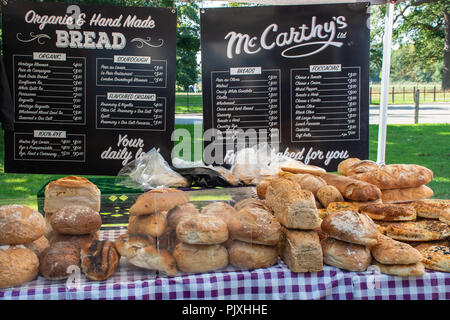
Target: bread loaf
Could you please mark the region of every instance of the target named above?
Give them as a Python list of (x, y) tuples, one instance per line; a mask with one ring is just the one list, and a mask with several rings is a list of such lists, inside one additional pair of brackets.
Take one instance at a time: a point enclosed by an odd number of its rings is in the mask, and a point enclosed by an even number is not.
[(264, 268), (269, 267), (276, 264), (278, 259), (278, 254), (276, 246), (268, 246), (264, 245), (252, 244), (240, 241), (235, 240), (230, 243), (228, 249), (230, 264), (236, 267), (240, 268), (249, 269)]
[(204, 215), (213, 216), (218, 217), (225, 221), (228, 225), (231, 218), (236, 212), (234, 208), (228, 204), (224, 202), (214, 202), (207, 205), (201, 210), (201, 214)]
[(158, 237), (162, 235), (166, 231), (167, 225), (167, 219), (166, 217), (167, 213), (163, 212), (158, 212), (153, 214), (138, 216), (129, 216), (129, 223), (127, 229), (129, 233), (134, 234), (143, 234), (148, 235), (154, 237)]
[(346, 176), (352, 176), (356, 174), (364, 173), (369, 171), (379, 169), (379, 167), (376, 162), (369, 160), (361, 160), (357, 158), (349, 158), (339, 163), (338, 168), (339, 175), (340, 174)]
[(374, 185), (361, 181), (351, 178), (330, 173), (320, 174), (320, 177), (325, 180), (327, 184), (331, 185), (337, 188), (344, 198), (356, 201), (370, 201), (379, 199), (381, 196), (381, 192), (379, 188)]
[(244, 163), (236, 163), (232, 168), (232, 173), (234, 177), (235, 177), (245, 185), (251, 185), (255, 179), (259, 176), (259, 169), (255, 165)]
[(303, 190), (295, 183), (289, 180), (281, 178), (272, 180), (266, 192), (266, 203), (273, 211), (275, 216), (282, 225), (288, 228), (307, 230), (312, 230), (318, 227), (318, 215), (314, 197), (311, 191)]
[(353, 211), (342, 211), (329, 214), (328, 216), (324, 218), (321, 227), (322, 231), (326, 233), (330, 237), (347, 242), (368, 246), (376, 245), (378, 241), (378, 231), (377, 227), (367, 215), (363, 214), (359, 214)]
[(178, 205), (185, 203), (189, 201), (189, 197), (187, 193), (183, 191), (174, 189), (166, 188), (157, 188), (140, 195), (137, 199), (135, 203), (131, 207), (129, 213), (134, 216), (147, 215), (158, 212), (168, 211)]
[(323, 270), (323, 256), (321, 247), (319, 237), (315, 231), (305, 231), (291, 230), (283, 228), (282, 236), (278, 246), (278, 251), (281, 258), (292, 272), (317, 272)]
[(68, 278), (69, 275), (68, 268), (73, 266), (80, 267), (80, 251), (78, 247), (74, 244), (69, 242), (59, 242), (52, 245), (41, 254), (39, 258), (40, 265), (39, 266), (40, 273), (48, 280), (59, 280)]
[(422, 257), (419, 251), (408, 244), (397, 241), (383, 235), (380, 235), (378, 244), (372, 247), (371, 250), (373, 257), (379, 262), (383, 264), (413, 264), (421, 261)]
[(114, 246), (113, 242), (106, 240), (94, 240), (88, 245), (81, 248), (81, 264), (82, 270), (86, 275), (89, 280), (93, 280), (100, 281), (108, 279), (116, 270), (119, 264), (119, 260), (120, 258)]
[(233, 239), (251, 243), (267, 245), (275, 245), (279, 242), (281, 234), (281, 225), (271, 213), (263, 209), (251, 207), (247, 207), (237, 212), (230, 220), (228, 227), (231, 239)]
[(289, 161), (280, 165), (280, 169), (283, 171), (292, 173), (297, 174), (310, 174), (319, 175), (326, 172), (326, 170), (320, 167), (312, 165), (307, 165), (302, 163), (298, 161)]
[(416, 219), (416, 211), (413, 207), (409, 205), (391, 204), (372, 204), (360, 207), (360, 212), (366, 214), (374, 220), (391, 221), (412, 221)]
[(287, 172), (282, 172), (279, 174), (281, 178), (282, 177), (292, 181), (296, 183), (300, 186), (301, 189), (311, 191), (316, 198), (317, 194), (318, 190), (327, 185), (325, 181), (321, 178), (318, 176), (310, 174), (294, 174)]
[(379, 268), (380, 272), (386, 274), (396, 276), (402, 276), (409, 277), (418, 276), (422, 276), (425, 274), (425, 270), (424, 263), (420, 262), (414, 264), (392, 265), (382, 264), (374, 260), (373, 264)]
[(321, 241), (322, 250), (325, 264), (349, 271), (365, 271), (371, 263), (371, 257), (370, 250), (364, 246), (350, 243), (327, 237)]
[(43, 236), (32, 242), (25, 244), (25, 247), (31, 250), (39, 257), (41, 253), (45, 250), (50, 247), (50, 244), (46, 237)]
[(428, 198), (433, 196), (433, 190), (427, 186), (423, 185), (419, 187), (410, 188), (398, 189), (383, 190), (381, 198), (383, 203), (400, 203), (413, 201)]
[(269, 177), (264, 179), (257, 185), (256, 190), (257, 194), (260, 199), (265, 199), (265, 195), (268, 187), (270, 183), (276, 177)]
[(0, 245), (19, 244), (23, 244), (35, 241), (36, 240), (44, 235), (45, 223), (43, 216), (38, 212), (26, 206), (18, 205), (8, 205), (0, 207)]
[(77, 235), (90, 234), (95, 232), (100, 229), (102, 222), (101, 216), (96, 212), (89, 207), (73, 205), (64, 207), (53, 214), (50, 221), (52, 228), (57, 232), (62, 234)]
[(147, 246), (137, 250), (135, 255), (127, 260), (135, 266), (146, 269), (153, 270), (160, 272), (165, 275), (170, 276), (175, 276), (178, 272), (176, 263), (175, 259), (171, 253), (165, 250), (161, 250), (152, 246)]
[(450, 203), (439, 202), (439, 199), (425, 199), (423, 200), (417, 200), (412, 202), (411, 204), (414, 208), (416, 210), (417, 216), (425, 218), (434, 219), (439, 219), (441, 215), (450, 215)]
[(30, 249), (12, 246), (8, 246), (4, 249), (0, 248), (0, 288), (5, 288), (18, 286), (27, 282), (31, 281), (36, 278), (38, 274), (39, 262), (37, 257)]
[(93, 234), (81, 235), (66, 235), (60, 234), (54, 231), (46, 238), (49, 240), (50, 245), (52, 245), (59, 242), (70, 242), (76, 246), (80, 251), (83, 246), (90, 244), (93, 240), (98, 239), (98, 232), (92, 233)]
[(151, 237), (147, 235), (133, 234), (126, 233), (121, 235), (115, 240), (114, 245), (116, 249), (120, 256), (123, 256), (129, 259), (133, 257), (137, 254), (137, 250), (149, 246), (155, 246), (155, 240)]
[(186, 219), (181, 220), (176, 229), (176, 233), (179, 240), (185, 243), (192, 244), (201, 244), (205, 245), (212, 244), (219, 244), (228, 240), (228, 230), (226, 222), (221, 218), (214, 216), (210, 216), (202, 214), (198, 214)]
[(198, 273), (212, 271), (223, 268), (228, 265), (228, 253), (226, 248), (222, 245), (214, 244), (216, 245), (194, 245), (183, 243), (178, 243), (175, 248), (173, 254), (176, 260), (177, 265), (181, 271), (193, 273)]
[(335, 202), (343, 202), (344, 200), (343, 196), (341, 194), (337, 188), (331, 185), (326, 185), (317, 190), (317, 192), (316, 196), (320, 202), (323, 206), (323, 207), (327, 208), (330, 203)]
[(191, 215), (195, 215), (199, 213), (198, 209), (191, 203), (183, 203), (185, 204), (178, 205), (170, 210), (167, 215), (167, 225), (175, 230), (178, 224), (181, 220), (182, 219), (186, 217), (190, 217)]
[(270, 207), (266, 204), (264, 200), (261, 200), (253, 198), (248, 198), (240, 201), (235, 204), (234, 207), (235, 210), (238, 211), (245, 208), (257, 208), (265, 210), (269, 212), (271, 212), (271, 211)]

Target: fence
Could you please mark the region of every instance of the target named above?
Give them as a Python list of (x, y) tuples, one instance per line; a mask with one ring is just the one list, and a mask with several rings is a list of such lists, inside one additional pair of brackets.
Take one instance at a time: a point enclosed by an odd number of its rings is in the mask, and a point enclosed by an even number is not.
[[(435, 86), (415, 86), (411, 87), (403, 86), (393, 86), (389, 88), (388, 103), (394, 104), (397, 103), (414, 103), (415, 99), (415, 94), (417, 90), (420, 90), (420, 98), (419, 96), (421, 102), (450, 102), (450, 90), (443, 90)], [(378, 104), (380, 100), (381, 94), (379, 86), (370, 86), (369, 91), (369, 104)]]

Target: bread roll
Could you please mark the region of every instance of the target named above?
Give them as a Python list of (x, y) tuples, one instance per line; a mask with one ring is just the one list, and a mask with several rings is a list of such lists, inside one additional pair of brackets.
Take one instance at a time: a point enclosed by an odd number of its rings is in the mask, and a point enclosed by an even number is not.
[(236, 267), (240, 268), (249, 269), (264, 268), (269, 267), (276, 264), (278, 259), (278, 254), (276, 246), (269, 246), (254, 244), (234, 240), (229, 244), (228, 249), (230, 264)]
[(45, 250), (50, 247), (50, 244), (46, 237), (43, 236), (32, 242), (25, 244), (25, 247), (31, 250), (39, 257), (41, 253)]
[(344, 200), (343, 196), (341, 194), (337, 188), (331, 185), (326, 185), (317, 190), (317, 195), (316, 195), (318, 199), (323, 206), (323, 207), (327, 208), (330, 203), (335, 202), (343, 202)]
[(311, 191), (316, 198), (317, 194), (317, 193), (319, 189), (327, 185), (325, 181), (321, 178), (317, 176), (310, 174), (293, 174), (289, 172), (280, 172), (280, 177), (282, 177), (292, 181), (296, 183), (300, 186), (301, 189)]
[(199, 213), (198, 209), (191, 203), (183, 203), (185, 204), (178, 205), (170, 210), (167, 215), (167, 225), (175, 230), (178, 224), (181, 220), (182, 219), (186, 217), (190, 217), (191, 215), (195, 215)]
[(137, 250), (149, 246), (155, 246), (155, 240), (151, 237), (147, 235), (133, 234), (126, 233), (119, 236), (114, 243), (116, 249), (120, 256), (123, 256), (129, 259), (133, 257), (137, 254)]
[(260, 199), (265, 199), (265, 195), (268, 187), (270, 183), (276, 177), (269, 177), (264, 179), (257, 185), (256, 190), (257, 194)]
[(45, 223), (43, 216), (38, 212), (26, 206), (18, 205), (8, 205), (0, 207), (0, 245), (19, 244), (23, 244), (35, 241), (36, 240), (44, 235)]
[(199, 214), (186, 219), (181, 220), (176, 229), (176, 233), (179, 240), (185, 243), (192, 244), (201, 244), (205, 245), (212, 244), (219, 244), (228, 240), (228, 230), (226, 222), (222, 219), (218, 217)]
[(433, 190), (427, 186), (423, 185), (419, 187), (410, 188), (398, 189), (383, 190), (381, 198), (383, 203), (397, 203), (408, 202), (428, 198), (433, 196)]
[(360, 208), (360, 212), (366, 214), (374, 220), (391, 221), (412, 221), (416, 219), (416, 211), (413, 207), (409, 205), (391, 204), (372, 204), (370, 205), (363, 206)]
[(370, 201), (379, 199), (381, 196), (381, 192), (379, 188), (374, 185), (361, 181), (347, 177), (329, 173), (326, 173), (319, 176), (325, 180), (327, 184), (331, 185), (337, 188), (344, 198), (356, 201)]
[(47, 240), (48, 238), (50, 245), (52, 245), (59, 242), (70, 242), (74, 244), (80, 251), (83, 246), (90, 244), (93, 240), (98, 239), (98, 232), (92, 233), (93, 234), (81, 235), (66, 235), (60, 234), (54, 231), (48, 236)]
[(379, 262), (383, 264), (413, 264), (421, 261), (421, 255), (419, 251), (411, 246), (405, 243), (399, 242), (381, 234), (379, 238), (378, 244), (372, 247), (371, 250), (373, 257)]
[(231, 218), (236, 212), (234, 208), (228, 204), (224, 202), (213, 202), (204, 207), (201, 211), (201, 214), (206, 215), (208, 215), (218, 217), (224, 220), (227, 224), (228, 225)]
[(417, 216), (425, 218), (434, 219), (439, 219), (441, 215), (450, 215), (450, 203), (440, 202), (439, 199), (425, 199), (423, 200), (417, 200), (412, 202), (411, 204), (417, 212)]
[(146, 269), (158, 271), (168, 276), (175, 276), (178, 272), (176, 263), (175, 259), (171, 253), (165, 250), (160, 250), (152, 246), (147, 246), (137, 250), (135, 255), (127, 260), (135, 266)]
[(147, 215), (158, 212), (168, 211), (178, 205), (185, 203), (189, 201), (189, 197), (187, 193), (183, 191), (174, 189), (166, 188), (157, 188), (140, 195), (137, 199), (135, 203), (131, 207), (129, 213), (134, 216)]
[(450, 236), (450, 231), (449, 226), (444, 223), (438, 221), (432, 220), (425, 220), (419, 221), (404, 222), (391, 224), (385, 228), (385, 234), (389, 237), (397, 240), (406, 241), (426, 241), (443, 240)]
[(270, 207), (266, 204), (264, 200), (261, 200), (252, 198), (248, 198), (240, 201), (235, 204), (234, 207), (235, 210), (238, 211), (245, 208), (257, 208), (265, 210), (269, 212), (271, 212), (271, 211)]
[(119, 264), (119, 260), (120, 258), (114, 246), (113, 242), (106, 240), (93, 240), (90, 245), (82, 247), (81, 252), (81, 264), (82, 270), (86, 275), (89, 280), (93, 280), (100, 281), (108, 279), (116, 270)]
[(230, 219), (230, 223), (228, 225), (229, 232), (232, 239), (240, 240), (246, 242), (267, 245), (275, 245), (279, 242), (281, 234), (281, 225), (271, 213), (265, 210), (259, 208), (247, 207), (238, 212)]
[(52, 228), (57, 232), (62, 234), (77, 235), (90, 234), (100, 229), (102, 222), (101, 217), (99, 213), (86, 206), (81, 206), (73, 205), (64, 207), (53, 214), (50, 221)]
[(0, 288), (5, 288), (17, 286), (30, 281), (36, 278), (38, 274), (39, 265), (39, 261), (37, 257), (30, 249), (26, 248), (11, 246), (5, 246), (5, 249), (0, 248)]
[(364, 173), (368, 171), (379, 169), (379, 167), (376, 162), (369, 160), (361, 160), (357, 158), (349, 158), (339, 163), (338, 168), (339, 175), (340, 174), (346, 176), (352, 176), (356, 174)]
[(72, 266), (80, 267), (80, 251), (78, 247), (74, 244), (69, 242), (59, 242), (52, 245), (41, 254), (39, 258), (40, 264), (39, 268), (40, 272), (46, 279), (51, 280), (59, 280), (68, 278), (69, 274), (67, 269)]
[(323, 254), (325, 264), (349, 271), (365, 271), (371, 263), (371, 257), (370, 250), (364, 246), (350, 243), (327, 237), (321, 243)]
[(175, 248), (173, 254), (176, 260), (177, 265), (181, 271), (193, 273), (198, 273), (212, 271), (223, 268), (228, 265), (228, 254), (227, 250), (224, 246), (216, 244), (214, 245), (194, 245), (183, 243), (178, 243)]
[(167, 222), (166, 213), (160, 212), (148, 215), (136, 216), (129, 216), (129, 223), (127, 229), (129, 233), (134, 234), (143, 234), (148, 235), (154, 237), (158, 237), (162, 235), (166, 230), (167, 226)]
[(323, 256), (318, 234), (314, 231), (305, 231), (291, 230), (283, 227), (283, 233), (278, 247), (279, 255), (292, 272), (317, 272), (323, 270)]
[(314, 197), (311, 191), (302, 190), (299, 185), (289, 180), (281, 178), (278, 178), (271, 181), (266, 194), (266, 202), (273, 211), (275, 216), (282, 225), (288, 228), (307, 230), (312, 230), (318, 227), (318, 215)]
[(447, 246), (433, 246), (426, 248), (418, 248), (422, 256), (422, 261), (427, 269), (445, 272), (450, 272), (450, 248)]
[(321, 227), (322, 231), (326, 233), (329, 236), (336, 239), (352, 243), (368, 246), (376, 245), (378, 241), (378, 231), (377, 227), (367, 215), (363, 214), (359, 214), (353, 211), (342, 211), (330, 214), (324, 218)]
[(396, 276), (403, 276), (407, 277), (418, 276), (423, 276), (425, 273), (424, 263), (420, 262), (413, 264), (393, 265), (381, 264), (374, 259), (373, 264), (379, 268), (380, 272), (386, 274)]

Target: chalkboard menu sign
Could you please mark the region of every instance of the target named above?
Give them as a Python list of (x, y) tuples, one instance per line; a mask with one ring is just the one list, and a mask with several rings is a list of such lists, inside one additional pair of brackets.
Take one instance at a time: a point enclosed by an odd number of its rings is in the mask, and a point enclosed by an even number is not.
[(156, 147), (166, 159), (170, 159), (172, 144), (170, 139), (174, 123), (176, 35), (176, 13), (174, 9), (162, 8), (71, 5), (56, 3), (35, 3), (9, 0), (3, 7), (3, 42), (4, 58), (14, 102), (15, 112), (15, 132), (5, 133), (5, 171), (27, 173), (58, 173), (116, 175), (121, 168), (144, 152)]
[[(214, 149), (219, 145), (223, 146), (222, 158), (225, 164), (233, 160), (239, 136), (247, 137), (248, 146), (260, 141), (263, 136), (267, 142), (278, 143), (278, 152), (309, 164), (319, 165), (330, 171), (336, 170), (338, 162), (349, 157), (368, 158), (368, 86), (369, 64), (369, 3), (352, 4), (226, 8), (214, 8), (202, 10), (201, 18), (202, 75), (204, 110), (204, 130), (217, 129), (220, 134), (212, 134), (210, 139), (205, 142), (205, 150)], [(257, 135), (248, 134), (249, 130), (257, 131)], [(214, 162), (220, 162), (215, 155)]]

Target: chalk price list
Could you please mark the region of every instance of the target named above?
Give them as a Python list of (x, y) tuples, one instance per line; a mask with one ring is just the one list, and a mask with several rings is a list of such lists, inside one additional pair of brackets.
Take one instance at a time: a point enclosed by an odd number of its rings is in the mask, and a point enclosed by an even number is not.
[(292, 137), (292, 142), (317, 141), (336, 141), (359, 140), (360, 94), (360, 69), (356, 67), (339, 67), (332, 71), (324, 72), (315, 72), (311, 65), (310, 68), (294, 69), (291, 70), (291, 85)]
[(15, 115), (17, 123), (44, 123), (85, 124), (85, 62), (84, 58), (72, 58), (68, 57), (61, 61), (34, 60), (33, 56), (19, 56), (14, 56), (15, 98), (16, 111)]
[[(221, 131), (254, 129), (257, 131), (266, 129), (272, 138), (279, 140), (280, 120), (280, 70), (263, 70), (259, 67), (255, 68), (231, 68), (229, 72), (218, 71), (212, 72), (212, 89), (213, 113), (216, 117), (213, 120), (213, 126)], [(245, 73), (247, 69), (253, 69), (249, 74)]]

